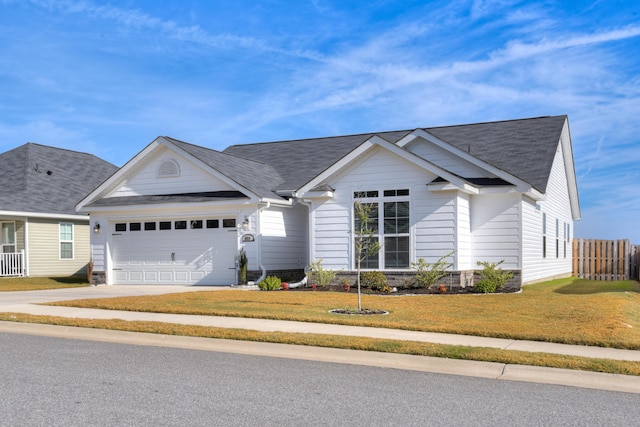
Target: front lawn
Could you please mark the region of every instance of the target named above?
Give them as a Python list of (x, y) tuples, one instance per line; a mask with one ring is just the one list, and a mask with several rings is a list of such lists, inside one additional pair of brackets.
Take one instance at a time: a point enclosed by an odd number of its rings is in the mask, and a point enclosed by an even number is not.
[(268, 292), (234, 291), (208, 291), (140, 297), (129, 297), (59, 302), (54, 305), (121, 310), (263, 318), (366, 326), (532, 340), (633, 349), (640, 349), (640, 283), (633, 281), (599, 282), (568, 278), (524, 287), (522, 292), (517, 294), (462, 295), (381, 296), (363, 295), (363, 307), (390, 311), (386, 316), (347, 316), (327, 313), (331, 309), (352, 307), (357, 304), (355, 295), (342, 292), (311, 292), (283, 291)]
[(89, 286), (86, 276), (72, 276), (70, 277), (6, 277), (0, 278), (0, 292), (17, 291), (35, 290), (54, 289), (76, 287), (84, 287)]

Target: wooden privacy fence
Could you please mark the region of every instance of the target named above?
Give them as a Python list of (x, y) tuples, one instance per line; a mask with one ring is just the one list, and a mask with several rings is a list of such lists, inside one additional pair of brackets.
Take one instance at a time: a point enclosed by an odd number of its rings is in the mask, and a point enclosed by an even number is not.
[(573, 239), (573, 275), (582, 278), (593, 280), (626, 280), (639, 278), (640, 252), (639, 246), (631, 244), (629, 240), (605, 240), (583, 239)]

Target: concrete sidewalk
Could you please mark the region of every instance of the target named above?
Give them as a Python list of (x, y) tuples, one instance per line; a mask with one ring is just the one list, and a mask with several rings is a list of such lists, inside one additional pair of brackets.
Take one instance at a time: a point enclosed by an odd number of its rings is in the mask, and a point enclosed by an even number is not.
[[(117, 319), (133, 321), (147, 321), (226, 328), (246, 329), (269, 332), (291, 332), (377, 338), (513, 350), (631, 361), (640, 361), (640, 351), (528, 341), (365, 327), (260, 319), (134, 312), (37, 305), (41, 303), (86, 298), (100, 298), (137, 295), (155, 295), (169, 293), (229, 289), (217, 287), (134, 286), (112, 286), (39, 291), (30, 291), (0, 294), (0, 311), (38, 315), (46, 315), (73, 318), (100, 319)], [(428, 366), (439, 366), (437, 372), (456, 373), (441, 369), (442, 365), (470, 366), (465, 375), (475, 375), (489, 368), (491, 378), (514, 379), (505, 377), (506, 373), (517, 371), (521, 380), (640, 393), (640, 379), (636, 377), (590, 373), (575, 371), (496, 364), (487, 365), (483, 362), (453, 361), (446, 359), (422, 358), (417, 356), (395, 355), (371, 352), (360, 352), (359, 359), (363, 360), (373, 356), (375, 360), (387, 359), (413, 361), (408, 366), (414, 366), (413, 358), (429, 361)], [(136, 337), (157, 343), (190, 341), (185, 337), (152, 336), (154, 334), (135, 334), (90, 330), (89, 336), (127, 337), (126, 342), (136, 341)], [(54, 329), (45, 325), (20, 326), (11, 322), (1, 322), (0, 331), (18, 330), (34, 332)], [(313, 348), (312, 354), (334, 354), (336, 350)], [(68, 338), (73, 330), (79, 331), (84, 328), (59, 327)], [(291, 349), (300, 347), (297, 354), (310, 352), (311, 347), (297, 346), (284, 346)], [(246, 343), (232, 342), (234, 346), (246, 348), (255, 347), (257, 343)], [(220, 343), (226, 340), (209, 340), (217, 343), (216, 348), (220, 352)], [(403, 363), (391, 367), (407, 369), (416, 369), (403, 367)], [(277, 354), (286, 354), (290, 351), (279, 350)], [(344, 358), (353, 363), (353, 355)], [(271, 350), (281, 346), (273, 344)], [(207, 347), (201, 340), (198, 345)], [(314, 356), (312, 360), (324, 360)], [(500, 375), (494, 375), (497, 369)], [(476, 371), (480, 365), (483, 369)]]

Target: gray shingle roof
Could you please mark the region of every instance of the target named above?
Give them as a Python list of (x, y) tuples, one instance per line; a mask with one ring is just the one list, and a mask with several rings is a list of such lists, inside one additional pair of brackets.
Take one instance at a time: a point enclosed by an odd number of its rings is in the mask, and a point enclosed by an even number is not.
[(468, 152), (475, 157), (525, 181), (541, 192), (545, 193), (552, 165), (567, 115), (473, 124), (424, 129), (429, 133), (463, 151)]
[(271, 198), (280, 198), (273, 191), (285, 181), (283, 179), (272, 166), (263, 161), (258, 161), (247, 158), (243, 158), (203, 147), (194, 145), (168, 137), (163, 137), (175, 145), (224, 175), (251, 191), (260, 197)]
[[(567, 116), (556, 116), (430, 128), (421, 128), (449, 144), (493, 166), (525, 181), (541, 192), (545, 192), (556, 150), (564, 123)], [(274, 191), (297, 190), (314, 178), (368, 139), (376, 135), (392, 143), (397, 142), (414, 130), (398, 131), (262, 143), (229, 146), (223, 153), (271, 165), (283, 179), (271, 187)]]
[(239, 145), (230, 146), (222, 152), (244, 158), (263, 162), (273, 166), (284, 181), (275, 189), (280, 191), (297, 190), (373, 136), (377, 135), (391, 143), (395, 143), (412, 131), (396, 131), (388, 132), (319, 138)]
[(56, 214), (77, 214), (74, 205), (117, 170), (116, 166), (90, 154), (31, 143), (27, 143), (19, 147), (0, 154), (0, 211), (13, 211)]

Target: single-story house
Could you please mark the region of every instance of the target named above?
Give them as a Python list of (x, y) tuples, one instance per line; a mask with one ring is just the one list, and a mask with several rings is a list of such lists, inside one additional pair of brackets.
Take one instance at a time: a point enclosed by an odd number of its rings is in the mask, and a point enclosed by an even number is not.
[(571, 274), (573, 222), (581, 217), (568, 121), (565, 115), (473, 124), (229, 146), (222, 152), (163, 136), (157, 138), (77, 205), (78, 212), (90, 214), (92, 226), (100, 231), (91, 235), (94, 283), (121, 284), (170, 283), (227, 285), (237, 283), (237, 261), (241, 249), (247, 254), (250, 278), (259, 279), (270, 273), (290, 278), (300, 274), (311, 261), (322, 260), (323, 267), (347, 274), (355, 270), (354, 241), (354, 202), (358, 199), (374, 207), (378, 225), (374, 238), (383, 245), (380, 254), (365, 261), (364, 269), (379, 270), (390, 276), (406, 274), (411, 264), (421, 258), (431, 263), (450, 253), (451, 275), (460, 286), (471, 285), (478, 261), (502, 262), (501, 268), (513, 271), (518, 285)]
[(89, 241), (89, 217), (85, 214), (78, 214), (75, 209), (76, 203), (117, 170), (116, 166), (90, 154), (31, 143), (28, 143), (0, 154), (0, 276), (66, 276), (85, 273), (90, 258)]

